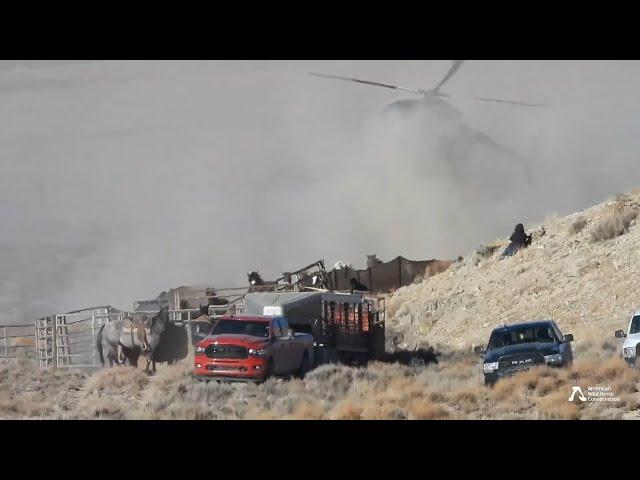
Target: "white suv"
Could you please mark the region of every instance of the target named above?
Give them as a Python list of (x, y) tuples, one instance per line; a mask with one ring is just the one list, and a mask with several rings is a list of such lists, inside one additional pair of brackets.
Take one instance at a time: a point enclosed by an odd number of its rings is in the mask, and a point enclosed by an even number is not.
[(615, 338), (625, 338), (623, 345), (623, 356), (626, 362), (631, 366), (635, 366), (637, 356), (638, 356), (640, 344), (640, 311), (636, 311), (631, 318), (626, 334), (622, 329), (615, 332)]

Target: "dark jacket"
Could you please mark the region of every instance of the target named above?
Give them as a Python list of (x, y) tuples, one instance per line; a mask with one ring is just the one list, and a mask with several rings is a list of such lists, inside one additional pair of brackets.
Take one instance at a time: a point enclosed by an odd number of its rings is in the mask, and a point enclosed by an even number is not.
[(510, 238), (512, 242), (520, 244), (526, 247), (531, 244), (532, 236), (525, 233), (524, 229), (523, 224), (517, 224), (513, 233)]

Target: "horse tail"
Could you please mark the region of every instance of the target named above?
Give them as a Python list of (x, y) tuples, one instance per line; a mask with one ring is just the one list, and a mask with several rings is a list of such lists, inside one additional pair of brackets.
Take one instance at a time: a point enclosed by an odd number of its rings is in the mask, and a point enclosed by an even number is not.
[(100, 328), (98, 332), (96, 344), (96, 348), (97, 348), (102, 365), (105, 366), (105, 362), (104, 357), (102, 345), (103, 334), (103, 330), (107, 324), (103, 324)]

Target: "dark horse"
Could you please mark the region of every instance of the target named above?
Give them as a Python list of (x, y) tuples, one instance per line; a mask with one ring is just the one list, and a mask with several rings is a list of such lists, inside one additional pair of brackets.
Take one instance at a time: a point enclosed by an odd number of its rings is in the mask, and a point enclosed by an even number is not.
[(160, 337), (160, 341), (154, 352), (154, 357), (155, 361), (160, 363), (165, 362), (171, 365), (187, 357), (188, 353), (188, 335), (186, 325), (179, 326), (170, 321), (166, 326)]
[(353, 278), (352, 277), (350, 281), (351, 289), (351, 294), (355, 291), (369, 291), (369, 289), (364, 284), (360, 283), (357, 279)]
[(164, 307), (156, 316), (152, 317), (151, 321), (145, 325), (145, 335), (146, 349), (144, 349), (143, 353), (146, 357), (146, 372), (150, 374), (150, 366), (152, 366), (152, 372), (156, 373), (156, 351), (160, 342), (161, 336), (169, 322), (168, 308)]
[(254, 271), (249, 274), (247, 274), (249, 283), (250, 284), (249, 291), (250, 292), (270, 291), (271, 290), (270, 286), (276, 285), (279, 283), (276, 281), (264, 281), (260, 275), (258, 271)]

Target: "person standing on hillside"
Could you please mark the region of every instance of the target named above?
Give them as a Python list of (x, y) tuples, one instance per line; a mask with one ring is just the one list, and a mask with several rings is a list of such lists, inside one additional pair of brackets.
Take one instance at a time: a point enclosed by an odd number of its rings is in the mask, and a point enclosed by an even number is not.
[(523, 248), (527, 247), (531, 244), (532, 238), (532, 234), (526, 235), (523, 224), (517, 224), (513, 233), (510, 238), (511, 243), (508, 246), (504, 251), (502, 255), (504, 257), (513, 255), (518, 251)]

